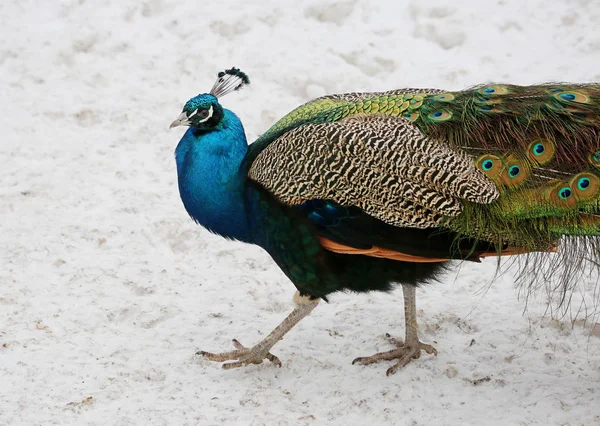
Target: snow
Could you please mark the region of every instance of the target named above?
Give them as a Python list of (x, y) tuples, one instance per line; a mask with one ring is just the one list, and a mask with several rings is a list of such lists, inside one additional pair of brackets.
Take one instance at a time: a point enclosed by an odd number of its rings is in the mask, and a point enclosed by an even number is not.
[(193, 224), (183, 209), (177, 191), (173, 150), (182, 132), (166, 130), (187, 99), (210, 88), (217, 71), (237, 65), (250, 75), (252, 86), (222, 101), (242, 118), (251, 141), (293, 107), (321, 94), (409, 87), (461, 88), (489, 81), (529, 84), (547, 81), (600, 81), (600, 3), (596, 0), (517, 0), (445, 2), (441, 0), (339, 1), (145, 1), (4, 1), (0, 6), (0, 328), (0, 425), (60, 424), (172, 425), (263, 424), (272, 425), (423, 424), (600, 425), (600, 337), (595, 280), (581, 280), (565, 316), (548, 314), (543, 291), (526, 306), (508, 272), (492, 283), (496, 261), (458, 265), (439, 283), (417, 291), (421, 339), (438, 347), (437, 358), (426, 354), (390, 378), (384, 374), (389, 364), (351, 366), (353, 358), (392, 348), (383, 334), (404, 335), (401, 290), (389, 294), (333, 295), (330, 304), (323, 303), (272, 350), (284, 363), (280, 370), (268, 363), (227, 372), (194, 354), (199, 350), (230, 350), (232, 337), (249, 346), (261, 340), (291, 309), (294, 288), (261, 249), (217, 238)]

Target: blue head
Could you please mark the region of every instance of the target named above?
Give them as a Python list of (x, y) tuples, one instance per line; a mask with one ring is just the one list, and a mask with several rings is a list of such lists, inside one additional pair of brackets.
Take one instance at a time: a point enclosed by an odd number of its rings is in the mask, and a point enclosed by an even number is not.
[(233, 91), (238, 90), (249, 83), (249, 77), (237, 68), (233, 68), (219, 73), (218, 78), (209, 94), (200, 94), (190, 99), (184, 106), (182, 112), (170, 126), (170, 128), (181, 126), (188, 126), (201, 131), (206, 131), (217, 130), (222, 123), (224, 116), (224, 110), (217, 99)]
[(216, 97), (210, 94), (199, 94), (188, 101), (184, 106), (181, 114), (170, 126), (170, 128), (181, 126), (187, 126), (206, 131), (215, 130), (219, 125), (223, 117), (223, 109)]

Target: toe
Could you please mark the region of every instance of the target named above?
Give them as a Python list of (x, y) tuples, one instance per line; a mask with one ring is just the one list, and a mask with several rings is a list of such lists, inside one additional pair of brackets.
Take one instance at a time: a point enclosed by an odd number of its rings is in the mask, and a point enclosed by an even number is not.
[(401, 339), (393, 337), (388, 333), (387, 332), (384, 336), (385, 340), (386, 340), (391, 344), (400, 347), (404, 346), (404, 341)]
[(280, 368), (282, 367), (282, 364), (278, 357), (270, 353), (268, 353), (266, 357), (267, 359), (275, 365)]
[(236, 350), (228, 352), (220, 353), (213, 353), (202, 351), (196, 353), (211, 361), (220, 362), (232, 360), (236, 360), (247, 353), (247, 350)]
[(232, 339), (232, 342), (234, 346), (237, 350), (242, 350), (246, 349), (246, 347), (240, 343), (237, 339)]
[(352, 365), (358, 364), (365, 365), (364, 360), (367, 358), (365, 357), (357, 357), (352, 361)]
[(406, 366), (410, 361), (412, 359), (418, 358), (420, 354), (420, 351), (418, 351), (416, 357), (414, 353), (408, 353), (403, 356), (400, 360), (386, 371), (386, 376), (390, 376), (394, 374), (400, 369)]
[(419, 348), (424, 351), (428, 354), (432, 354), (436, 356), (437, 356), (437, 350), (432, 346), (428, 344), (420, 343), (419, 344)]
[(237, 362), (226, 363), (222, 365), (222, 369), (227, 370), (233, 369), (235, 368), (239, 368), (247, 364), (246, 362), (242, 361), (235, 361)]

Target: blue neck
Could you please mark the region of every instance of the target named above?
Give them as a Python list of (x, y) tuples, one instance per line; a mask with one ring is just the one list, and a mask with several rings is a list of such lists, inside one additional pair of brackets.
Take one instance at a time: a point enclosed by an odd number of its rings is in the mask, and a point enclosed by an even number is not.
[(177, 166), (180, 195), (186, 209), (195, 221), (209, 230), (225, 237), (245, 241), (249, 241), (249, 236), (244, 204), (244, 189), (247, 175), (239, 170), (248, 148), (244, 130), (241, 121), (233, 112), (224, 108), (224, 115), (219, 125), (213, 130), (205, 132), (192, 128), (188, 129), (179, 143), (175, 151)]

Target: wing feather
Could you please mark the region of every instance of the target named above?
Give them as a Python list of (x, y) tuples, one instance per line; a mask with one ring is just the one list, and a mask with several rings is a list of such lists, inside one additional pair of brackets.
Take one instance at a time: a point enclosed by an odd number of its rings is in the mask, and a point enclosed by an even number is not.
[(249, 170), (249, 177), (262, 185), (284, 203), (292, 205), (315, 199), (330, 199), (344, 206), (356, 206), (372, 216), (389, 224), (402, 227), (425, 228), (439, 226), (445, 217), (455, 217), (463, 211), (463, 200), (485, 204), (493, 202), (499, 195), (498, 188), (475, 166), (472, 157), (442, 141), (429, 138), (407, 119), (378, 115), (357, 115), (332, 123), (307, 124), (288, 131), (269, 144), (254, 160)]

